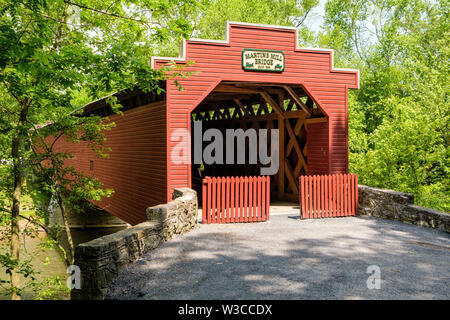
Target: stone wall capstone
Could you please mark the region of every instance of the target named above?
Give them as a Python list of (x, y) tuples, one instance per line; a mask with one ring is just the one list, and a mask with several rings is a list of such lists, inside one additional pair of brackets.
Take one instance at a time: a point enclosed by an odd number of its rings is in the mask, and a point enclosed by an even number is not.
[(173, 195), (173, 200), (166, 204), (156, 206), (147, 208), (146, 212), (148, 221), (158, 222), (163, 224), (163, 235), (166, 240), (170, 239), (177, 234), (182, 234), (192, 229), (197, 224), (197, 214), (194, 215), (193, 212), (197, 213), (198, 209), (197, 196), (194, 190), (187, 188), (179, 188), (174, 190)]
[(391, 220), (395, 220), (417, 225), (437, 229), (445, 232), (450, 233), (450, 214), (427, 208), (414, 205), (414, 196), (411, 194), (388, 190), (372, 188), (364, 185), (358, 185), (358, 192), (359, 204), (358, 202), (359, 215), (373, 216)]
[(71, 300), (96, 300), (103, 299), (107, 292), (109, 285), (125, 267), (141, 257), (147, 252), (157, 247), (174, 236), (187, 232), (196, 226), (198, 207), (196, 191), (188, 188), (174, 189), (173, 200), (166, 204), (148, 208), (147, 213), (148, 221), (142, 223), (121, 231), (78, 245), (75, 250), (75, 263), (81, 270), (81, 289), (71, 289)]

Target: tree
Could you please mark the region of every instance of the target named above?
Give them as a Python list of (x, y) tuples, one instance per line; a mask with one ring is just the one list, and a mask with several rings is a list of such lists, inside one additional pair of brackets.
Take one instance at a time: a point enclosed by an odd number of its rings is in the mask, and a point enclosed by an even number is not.
[(246, 1), (234, 0), (217, 0), (213, 1), (207, 1), (203, 2), (203, 9), (197, 23), (194, 26), (193, 36), (208, 39), (223, 39), (225, 36), (225, 22), (229, 20), (242, 22), (288, 26), (296, 26), (303, 35), (309, 36), (309, 31), (305, 25), (305, 20), (311, 12), (312, 9), (318, 5), (319, 0), (305, 0), (301, 1), (293, 0), (250, 0)]
[(349, 101), (350, 155), (350, 168), (359, 174), (361, 182), (373, 186), (414, 193), (418, 204), (450, 212), (449, 141), (449, 119), (450, 113), (449, 94), (449, 4), (447, 0), (436, 1), (372, 0), (345, 1), (329, 0), (326, 6), (325, 29), (318, 42), (336, 49), (336, 65), (341, 66), (355, 66), (361, 69), (361, 89), (351, 93)]
[[(10, 275), (12, 299), (20, 299), (21, 291), (20, 276), (27, 272), (26, 265), (22, 265), (19, 258), (21, 209), (20, 200), (23, 192), (32, 192), (33, 187), (24, 186), (24, 178), (31, 186), (33, 181), (31, 173), (41, 173), (37, 178), (38, 184), (47, 179), (46, 186), (51, 186), (49, 191), (56, 192), (60, 206), (62, 200), (69, 199), (67, 190), (71, 189), (73, 195), (79, 182), (87, 181), (79, 173), (67, 171), (61, 163), (69, 155), (53, 153), (43, 139), (42, 133), (58, 136), (64, 133), (76, 141), (86, 139), (93, 142), (95, 148), (101, 145), (105, 123), (94, 117), (82, 119), (78, 116), (80, 106), (88, 101), (113, 92), (137, 87), (144, 91), (159, 90), (158, 85), (160, 79), (166, 76), (163, 70), (157, 71), (150, 68), (149, 57), (158, 51), (157, 47), (164, 43), (180, 39), (191, 32), (191, 23), (172, 12), (196, 10), (196, 0), (174, 1), (113, 1), (77, 0), (70, 1), (18, 0), (10, 1), (0, 0), (0, 93), (1, 99), (0, 103), (1, 157), (7, 164), (1, 168), (6, 171), (1, 184), (2, 192), (7, 194), (9, 200), (2, 204), (2, 210), (10, 213), (10, 241), (11, 253), (1, 257), (0, 262), (5, 264)], [(102, 196), (108, 194), (100, 191), (101, 185), (97, 182), (90, 185), (85, 195)], [(36, 130), (37, 126), (49, 121), (53, 124), (44, 130)], [(35, 141), (39, 141), (44, 156), (36, 154)], [(72, 174), (74, 183), (68, 189), (67, 174)], [(116, 111), (121, 107), (114, 99), (109, 100)], [(52, 169), (48, 171), (42, 161), (50, 161)], [(73, 134), (81, 129), (81, 137)], [(85, 99), (78, 99), (84, 95)]]

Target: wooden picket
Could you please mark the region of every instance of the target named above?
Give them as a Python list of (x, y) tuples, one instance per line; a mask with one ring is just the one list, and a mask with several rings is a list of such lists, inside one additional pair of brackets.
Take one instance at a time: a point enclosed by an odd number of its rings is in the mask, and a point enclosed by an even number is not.
[(358, 176), (355, 174), (335, 174), (331, 175), (323, 175), (301, 176), (299, 180), (300, 213), (301, 219), (353, 216), (358, 213)]
[(205, 177), (202, 181), (202, 222), (207, 224), (216, 223), (233, 223), (260, 222), (269, 220), (270, 196), (270, 177), (266, 176), (260, 176), (256, 177)]

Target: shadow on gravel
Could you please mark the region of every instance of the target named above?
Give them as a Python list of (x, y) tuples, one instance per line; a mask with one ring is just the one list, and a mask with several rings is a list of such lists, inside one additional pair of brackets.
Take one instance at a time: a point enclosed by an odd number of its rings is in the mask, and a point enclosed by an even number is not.
[[(437, 231), (401, 223), (365, 217), (315, 220), (306, 221), (293, 219), (289, 216), (273, 216), (270, 223), (229, 225), (207, 225), (178, 238), (165, 243), (160, 247), (149, 253), (125, 270), (111, 285), (107, 298), (112, 299), (446, 299), (450, 298), (450, 235)], [(368, 290), (366, 282), (368, 278), (367, 267), (372, 265), (379, 266), (381, 271), (381, 289)]]

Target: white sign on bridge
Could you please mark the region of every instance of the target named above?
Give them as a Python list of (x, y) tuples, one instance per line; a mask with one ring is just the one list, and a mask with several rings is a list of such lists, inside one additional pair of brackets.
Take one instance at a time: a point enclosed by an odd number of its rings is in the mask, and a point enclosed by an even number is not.
[(253, 71), (261, 71), (280, 72), (284, 72), (285, 62), (285, 57), (282, 51), (269, 50), (251, 49), (244, 49), (242, 52), (242, 66), (244, 70)]

